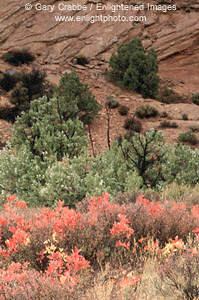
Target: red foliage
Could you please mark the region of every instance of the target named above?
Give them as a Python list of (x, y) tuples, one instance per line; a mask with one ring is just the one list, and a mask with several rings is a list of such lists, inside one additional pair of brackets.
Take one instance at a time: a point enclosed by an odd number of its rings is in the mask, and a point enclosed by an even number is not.
[[(4, 210), (6, 217), (0, 216), (0, 232), (3, 237), (1, 240), (0, 257), (11, 262), (7, 269), (0, 269), (1, 278), (0, 278), (5, 290), (9, 282), (10, 283), (15, 283), (16, 287), (20, 287), (17, 282), (24, 283), (26, 275), (24, 267), (19, 263), (11, 263), (17, 253), (29, 253), (31, 247), (36, 248), (35, 235), (46, 233), (52, 236), (55, 242), (55, 236), (62, 239), (64, 238), (65, 231), (74, 230), (78, 222), (81, 218), (81, 215), (73, 210), (71, 210), (67, 207), (63, 207), (63, 203), (59, 202), (58, 207), (56, 207), (54, 211), (46, 208), (41, 212), (39, 216), (35, 216), (31, 219), (25, 220), (22, 211), (27, 208), (26, 202), (18, 202), (15, 196), (10, 196)], [(45, 272), (42, 276), (49, 276), (54, 284), (59, 278), (59, 284), (67, 283), (69, 288), (71, 288), (78, 283), (78, 272), (83, 269), (89, 267), (89, 262), (84, 259), (85, 258), (78, 253), (82, 250), (75, 249), (70, 256), (66, 254), (55, 246), (53, 252), (49, 254), (47, 250), (45, 250), (45, 240), (42, 244), (43, 250), (35, 252), (35, 260), (42, 262), (46, 257), (48, 261)], [(28, 262), (24, 264), (27, 266)], [(6, 238), (7, 235), (10, 238)], [(29, 258), (31, 261), (32, 257)]]
[[(110, 194), (104, 194), (100, 197), (94, 197), (88, 204), (87, 210), (82, 213), (63, 206), (63, 202), (59, 202), (58, 206), (54, 209), (45, 208), (32, 215), (25, 202), (18, 201), (16, 196), (10, 196), (6, 205), (0, 216), (0, 258), (1, 262), (0, 275), (0, 284), (3, 288), (3, 293), (9, 295), (12, 289), (22, 292), (21, 288), (30, 284), (29, 279), (31, 271), (34, 279), (35, 289), (39, 289), (39, 282), (43, 281), (45, 288), (51, 283), (60, 287), (65, 286), (69, 289), (73, 288), (78, 282), (80, 272), (92, 264), (97, 264), (99, 256), (111, 259), (117, 256), (117, 248), (122, 247), (128, 250), (133, 247), (137, 249), (136, 244), (146, 250), (150, 250), (151, 246), (141, 242), (146, 242), (149, 235), (156, 241), (153, 246), (158, 248), (165, 245), (169, 240), (179, 235), (179, 239), (172, 240), (171, 245), (176, 249), (187, 235), (192, 232), (198, 234), (199, 230), (199, 207), (195, 205), (190, 213), (185, 206), (173, 203), (173, 205), (156, 202), (151, 202), (140, 195), (135, 203), (120, 205), (109, 201)], [(127, 251), (126, 261), (135, 252)], [(6, 295), (3, 299), (10, 299)], [(31, 296), (24, 296), (24, 300)], [(82, 248), (83, 255), (79, 254)], [(192, 253), (195, 253), (194, 247)]]
[(128, 240), (133, 233), (134, 235), (134, 230), (127, 224), (131, 222), (125, 217), (127, 216), (120, 214), (117, 216), (120, 218), (120, 222), (116, 222), (114, 223), (112, 229), (111, 227), (110, 231), (112, 235), (117, 235), (123, 233), (127, 234), (126, 235), (126, 237)]
[(150, 202), (149, 200), (145, 199), (144, 199), (142, 195), (140, 195), (137, 200), (137, 201), (135, 202), (140, 203), (145, 207), (147, 207), (151, 215), (152, 215), (156, 216), (162, 212), (164, 212), (164, 208), (161, 206), (163, 205), (158, 202)]
[(121, 242), (120, 240), (116, 242), (116, 247), (122, 246), (123, 247), (125, 247), (128, 251), (130, 247), (130, 243), (128, 242)]

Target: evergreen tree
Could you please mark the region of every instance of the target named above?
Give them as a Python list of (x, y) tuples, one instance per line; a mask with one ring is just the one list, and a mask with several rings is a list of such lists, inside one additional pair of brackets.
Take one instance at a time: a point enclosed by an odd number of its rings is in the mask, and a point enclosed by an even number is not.
[(19, 112), (29, 109), (31, 101), (45, 95), (52, 95), (52, 91), (50, 91), (50, 86), (46, 81), (46, 73), (41, 71), (37, 69), (33, 69), (30, 73), (23, 73), (21, 74), (20, 83), (12, 90), (10, 98), (10, 103), (15, 104)]
[(165, 167), (168, 158), (167, 153), (169, 154), (168, 147), (165, 143), (165, 138), (161, 131), (158, 131), (153, 128), (151, 128), (141, 136), (138, 132), (128, 137), (128, 140), (124, 139), (119, 141), (124, 157), (129, 169), (136, 172), (142, 178), (144, 186), (152, 187), (156, 187), (159, 183), (165, 181), (164, 167)]
[(123, 83), (123, 85), (128, 87), (132, 90), (137, 92), (143, 95), (143, 97), (155, 97), (158, 90), (159, 84), (159, 78), (157, 74), (158, 70), (158, 66), (157, 55), (154, 49), (149, 50), (147, 54), (143, 47), (140, 39), (134, 37), (129, 43), (119, 45), (117, 50), (117, 54), (112, 54), (110, 59), (109, 66), (111, 67), (110, 76), (115, 80)]
[(69, 74), (65, 73), (61, 79), (59, 85), (56, 90), (55, 95), (58, 99), (61, 111), (64, 118), (74, 118), (78, 116), (81, 121), (85, 124), (90, 124), (101, 108), (101, 106), (96, 101), (94, 97), (89, 89), (87, 84), (81, 83), (80, 79), (77, 73), (73, 72)]

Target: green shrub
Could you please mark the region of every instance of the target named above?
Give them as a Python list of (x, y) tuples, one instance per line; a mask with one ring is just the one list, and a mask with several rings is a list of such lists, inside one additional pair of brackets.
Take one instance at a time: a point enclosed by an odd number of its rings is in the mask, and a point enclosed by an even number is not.
[(199, 125), (198, 124), (194, 124), (189, 127), (191, 131), (195, 132), (199, 132)]
[(42, 160), (39, 156), (33, 155), (27, 146), (21, 146), (17, 151), (13, 148), (4, 150), (0, 158), (0, 183), (1, 199), (8, 194), (13, 193), (22, 199), (26, 201), (32, 206), (55, 206), (59, 200), (64, 201), (65, 205), (74, 206), (77, 202), (82, 200), (86, 196), (92, 195), (96, 196), (100, 196), (103, 191), (110, 193), (115, 197), (119, 191), (125, 192), (134, 189), (138, 189), (140, 185), (140, 181), (131, 170), (127, 170), (126, 163), (123, 161), (121, 149), (115, 146), (109, 151), (98, 155), (94, 158), (89, 158), (85, 155), (70, 158), (64, 157), (62, 161), (57, 162), (55, 156), (44, 155)]
[(48, 97), (49, 91), (48, 87), (49, 88), (46, 84), (45, 80), (46, 76), (46, 73), (41, 71), (38, 69), (33, 69), (30, 73), (26, 74), (27, 73), (22, 73), (20, 83), (15, 87), (11, 93), (10, 97), (10, 101), (13, 105), (14, 103), (19, 111), (20, 112), (29, 109), (31, 101), (38, 98), (44, 96), (42, 95), (47, 95)]
[(160, 122), (160, 128), (178, 128), (178, 126), (176, 122), (165, 121), (161, 121), (163, 122)]
[(145, 118), (156, 117), (158, 114), (158, 110), (152, 106), (148, 104), (144, 105), (141, 105), (137, 107), (136, 112), (135, 112), (137, 117), (141, 118)]
[(0, 73), (0, 89), (1, 89), (7, 92), (14, 88), (16, 84), (19, 80), (17, 75), (16, 74), (12, 75), (11, 75), (8, 73)]
[(83, 65), (89, 64), (89, 60), (84, 56), (86, 55), (81, 54), (77, 55), (73, 58), (76, 59), (77, 64), (81, 65), (85, 66)]
[(123, 158), (121, 148), (118, 147), (118, 143), (115, 141), (112, 146), (110, 150), (106, 151), (105, 153), (101, 153), (94, 158), (95, 159), (90, 160), (89, 167), (89, 171), (85, 179), (85, 181), (87, 192), (87, 196), (89, 195), (100, 196), (103, 191), (109, 193), (113, 196), (116, 196), (118, 192), (122, 192), (138, 188), (140, 185), (140, 181), (133, 171), (127, 169), (127, 165)]
[(160, 88), (158, 93), (156, 97), (157, 100), (163, 103), (171, 104), (172, 103), (177, 103), (182, 102), (182, 97), (167, 86), (165, 84), (164, 86)]
[(12, 194), (16, 194), (19, 198), (24, 200), (28, 202), (32, 206), (36, 206), (45, 205), (40, 196), (39, 197), (39, 192), (42, 186), (45, 181), (45, 172), (49, 164), (50, 166), (50, 160), (44, 160), (42, 161), (34, 156), (26, 147), (22, 145), (20, 149), (17, 151), (14, 149), (5, 148), (1, 153), (0, 158), (0, 178), (1, 186), (0, 184), (1, 198), (2, 200), (5, 199), (6, 195)]
[(123, 155), (129, 169), (136, 171), (138, 176), (142, 178), (143, 186), (154, 187), (160, 183), (160, 182), (165, 180), (164, 165), (167, 161), (167, 152), (165, 143), (164, 136), (161, 132), (151, 128), (143, 135), (138, 133), (134, 133), (128, 140), (124, 140), (120, 142), (120, 146), (122, 150)]
[(119, 102), (114, 98), (112, 97), (108, 97), (106, 101), (106, 105), (111, 109), (117, 108), (119, 106)]
[[(187, 145), (181, 144), (183, 143), (179, 143), (172, 147), (170, 148), (169, 153), (168, 162), (166, 166), (166, 168), (167, 172), (165, 174), (167, 175), (167, 179), (170, 183), (176, 180), (177, 184), (181, 184), (185, 185), (185, 184), (193, 186), (199, 182), (199, 168), (198, 164), (199, 158), (199, 150), (197, 149), (193, 149)], [(194, 139), (195, 141), (195, 136)]]
[[(136, 192), (141, 189), (143, 193), (150, 188), (146, 197), (151, 200), (155, 196), (150, 193), (172, 183), (191, 186), (199, 183), (199, 151), (182, 144), (177, 144), (173, 147), (165, 143), (163, 134), (151, 128), (148, 132), (143, 135), (134, 132), (130, 134), (128, 139), (120, 138), (119, 142), (115, 141), (110, 150), (99, 154), (93, 158), (88, 157), (85, 151), (86, 143), (83, 136), (78, 136), (78, 130), (71, 138), (68, 123), (76, 120), (67, 119), (61, 126), (53, 109), (57, 107), (57, 99), (47, 101), (46, 98), (31, 102), (28, 123), (24, 124), (21, 121), (28, 112), (24, 113), (18, 118), (14, 127), (14, 137), (16, 141), (12, 144), (17, 148), (5, 149), (1, 152), (0, 161), (0, 182), (1, 200), (8, 194), (15, 194), (20, 198), (26, 201), (32, 206), (55, 206), (59, 200), (63, 200), (65, 204), (71, 206), (89, 195), (100, 196), (103, 191), (109, 193), (114, 197), (120, 192)], [(63, 135), (58, 132), (64, 128), (68, 128)]]
[(15, 147), (20, 148), (24, 144), (26, 145), (32, 154), (38, 156), (42, 159), (46, 156), (56, 156), (57, 160), (61, 160), (63, 156), (67, 155), (71, 157), (77, 156), (84, 152), (87, 142), (82, 122), (76, 118), (73, 119), (64, 117), (62, 113), (62, 103), (56, 98), (48, 99), (44, 97), (37, 100), (33, 100), (30, 105), (30, 109), (26, 112), (22, 112), (21, 116), (18, 117), (14, 125), (13, 132), (13, 138), (12, 142)]
[(160, 117), (165, 118), (169, 117), (168, 116), (168, 113), (165, 111), (164, 111), (160, 113)]
[(142, 125), (140, 121), (132, 117), (133, 118), (128, 118), (126, 119), (124, 124), (124, 128), (133, 132), (141, 132), (142, 130)]
[(111, 69), (108, 74), (114, 80), (121, 83), (125, 86), (136, 92), (140, 93), (144, 97), (155, 97), (158, 90), (159, 84), (159, 78), (157, 74), (158, 70), (157, 54), (154, 49), (150, 49), (147, 53), (144, 49), (142, 43), (140, 39), (134, 37), (131, 41), (125, 44), (120, 44), (117, 50), (117, 54), (112, 54), (109, 63)]
[(59, 98), (59, 102), (61, 103), (61, 112), (64, 119), (69, 117), (74, 118), (78, 116), (84, 124), (90, 124), (98, 113), (102, 106), (98, 104), (95, 98), (89, 89), (87, 84), (81, 83), (80, 79), (77, 73), (73, 72), (69, 74), (65, 73), (61, 79), (58, 87), (55, 92), (55, 96)]
[(197, 105), (199, 105), (199, 93), (196, 93), (192, 95), (192, 99), (191, 97), (193, 103)]
[(196, 136), (192, 131), (187, 131), (189, 132), (179, 134), (178, 139), (181, 142), (186, 142), (192, 144), (192, 145), (196, 145), (198, 142), (198, 140)]
[(34, 60), (34, 56), (26, 49), (21, 49), (23, 50), (12, 50), (4, 54), (2, 57), (5, 62), (7, 62), (12, 65), (17, 66), (21, 65), (22, 64), (26, 64), (33, 61)]
[(184, 121), (188, 120), (188, 118), (187, 114), (183, 113), (185, 114), (182, 114), (182, 120), (186, 120)]
[(56, 160), (55, 156), (44, 155), (42, 159), (39, 156), (33, 155), (26, 145), (21, 145), (20, 149), (8, 148), (2, 150), (0, 158), (0, 194), (1, 200), (5, 200), (6, 195), (15, 194), (21, 199), (27, 202), (31, 207), (44, 206), (53, 207), (58, 204), (59, 199), (60, 200), (64, 201), (65, 205), (73, 206), (85, 196), (87, 192), (85, 180), (87, 173), (86, 169), (87, 161), (87, 157), (82, 157), (71, 159), (65, 157), (62, 162)]
[(171, 122), (171, 128), (178, 128), (178, 124), (175, 122)]
[(21, 199), (27, 202), (31, 207), (44, 206), (53, 207), (57, 205), (59, 200), (64, 201), (65, 205), (72, 207), (86, 195), (87, 191), (87, 187), (85, 182), (85, 178), (87, 174), (86, 169), (86, 158), (82, 157), (76, 158), (74, 159), (64, 158), (62, 162), (58, 162), (55, 157), (46, 155), (42, 160), (37, 156), (33, 155), (26, 146), (21, 146), (19, 150), (5, 148), (1, 153), (0, 160), (0, 196), (2, 201), (5, 200), (6, 196), (10, 194), (16, 194)]
[(119, 114), (123, 116), (128, 114), (129, 110), (129, 107), (128, 107), (124, 105), (120, 105), (118, 110)]
[(4, 106), (0, 107), (0, 119), (6, 120), (9, 121), (14, 122), (18, 114), (18, 110), (14, 107), (7, 106), (3, 107)]
[(85, 182), (85, 178), (87, 174), (85, 169), (86, 165), (86, 158), (79, 157), (72, 160), (64, 158), (62, 162), (56, 162), (47, 168), (45, 174), (45, 183), (40, 190), (39, 195), (45, 205), (52, 207), (57, 205), (59, 200), (64, 201), (64, 204), (70, 207), (74, 207), (76, 203), (82, 200), (86, 195), (87, 191)]

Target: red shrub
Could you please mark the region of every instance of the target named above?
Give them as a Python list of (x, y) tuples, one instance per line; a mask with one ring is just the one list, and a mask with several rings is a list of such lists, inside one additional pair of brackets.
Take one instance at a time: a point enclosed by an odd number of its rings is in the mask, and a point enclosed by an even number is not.
[[(199, 207), (195, 205), (190, 213), (185, 205), (151, 202), (140, 195), (135, 203), (121, 205), (109, 201), (109, 194), (102, 194), (102, 197), (97, 197), (82, 204), (83, 210), (75, 210), (64, 207), (61, 201), (54, 210), (46, 208), (35, 211), (27, 209), (26, 203), (17, 201), (16, 196), (10, 196), (6, 205), (0, 216), (0, 258), (2, 262), (0, 272), (0, 283), (2, 283), (4, 299), (14, 299), (19, 299), (18, 290), (25, 299), (39, 298), (40, 283), (42, 279), (42, 297), (46, 299), (57, 299), (53, 287), (49, 288), (51, 282), (60, 287), (66, 300), (68, 296), (66, 289), (71, 289), (78, 283), (79, 271), (83, 270), (91, 265), (96, 267), (103, 262), (108, 261), (115, 266), (134, 260), (134, 255), (144, 255), (153, 248), (158, 253), (171, 238), (176, 244), (176, 235), (180, 239), (186, 240), (188, 234), (199, 227)], [(149, 245), (149, 235), (153, 240), (153, 245)], [(29, 281), (30, 273), (33, 277), (32, 286)], [(26, 292), (22, 291), (25, 285), (29, 286)], [(10, 296), (13, 292), (15, 298)]]

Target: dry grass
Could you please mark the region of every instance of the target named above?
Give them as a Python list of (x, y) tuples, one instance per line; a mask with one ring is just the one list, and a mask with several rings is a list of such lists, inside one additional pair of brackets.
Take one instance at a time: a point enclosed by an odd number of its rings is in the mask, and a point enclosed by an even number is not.
[(133, 274), (134, 274), (134, 271), (128, 271), (124, 268), (118, 269), (112, 269), (109, 264), (106, 264), (104, 268), (101, 271), (94, 274), (93, 287), (86, 290), (85, 295), (79, 300), (128, 300), (135, 299), (135, 296), (134, 289), (122, 287), (121, 288), (120, 283), (122, 278), (127, 278)]
[[(86, 289), (85, 294), (78, 300), (164, 300), (168, 299), (173, 300), (184, 300), (178, 297), (181, 295), (174, 294), (171, 299), (172, 289), (167, 288), (169, 287), (164, 285), (161, 281), (157, 271), (158, 262), (153, 259), (148, 259), (145, 264), (143, 270), (136, 292), (130, 288), (120, 288), (119, 282), (121, 277), (126, 275), (126, 270), (111, 270), (107, 265), (104, 270), (101, 271), (94, 275), (94, 282), (92, 288)], [(168, 294), (168, 297), (160, 292), (160, 287), (166, 289)]]
[[(95, 275), (94, 282), (92, 288), (87, 289), (84, 295), (78, 300), (164, 300), (168, 299), (173, 300), (183, 300), (182, 293), (178, 292), (173, 293), (172, 286), (171, 288), (160, 280), (157, 269), (159, 263), (151, 257), (146, 262), (144, 266), (142, 275), (140, 276), (140, 280), (135, 293), (130, 287), (125, 289), (121, 289), (119, 283), (119, 279), (127, 272), (124, 270), (110, 270), (110, 268), (106, 266), (106, 268)], [(162, 291), (161, 293), (162, 288), (165, 292), (163, 296)]]
[[(87, 290), (84, 297), (80, 300), (110, 300), (114, 299), (113, 295), (115, 288), (116, 280), (117, 282), (116, 273), (114, 276), (114, 271), (110, 268), (109, 264), (106, 264), (105, 268), (100, 270), (101, 271), (94, 274), (93, 287)], [(116, 297), (115, 300), (117, 300)]]
[(199, 204), (199, 185), (195, 185), (194, 187), (191, 187), (187, 185), (179, 185), (175, 182), (167, 186), (162, 190), (161, 194), (161, 198), (163, 202), (166, 201), (174, 201), (178, 203), (184, 203), (187, 207), (191, 207), (194, 205)]
[(164, 298), (160, 295), (158, 295), (156, 286), (157, 286), (158, 282), (160, 284), (158, 275), (156, 270), (157, 266), (157, 262), (151, 259), (149, 259), (145, 264), (142, 276), (141, 275), (140, 285), (138, 286), (137, 295), (137, 300), (163, 300)]

